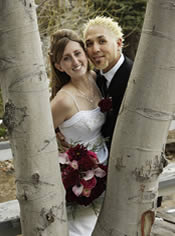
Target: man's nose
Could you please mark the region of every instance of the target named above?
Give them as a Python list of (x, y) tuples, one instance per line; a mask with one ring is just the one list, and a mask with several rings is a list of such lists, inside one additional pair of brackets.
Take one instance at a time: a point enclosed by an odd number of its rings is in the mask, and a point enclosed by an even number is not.
[(101, 49), (100, 48), (98, 43), (94, 43), (93, 46), (93, 52), (97, 52)]

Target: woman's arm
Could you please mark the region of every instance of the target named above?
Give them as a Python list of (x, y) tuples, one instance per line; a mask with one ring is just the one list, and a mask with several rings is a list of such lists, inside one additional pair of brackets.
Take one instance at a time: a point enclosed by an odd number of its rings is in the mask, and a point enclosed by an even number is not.
[(60, 151), (66, 151), (70, 146), (70, 144), (66, 142), (64, 135), (61, 133), (58, 127), (59, 125), (67, 119), (68, 115), (69, 114), (71, 109), (70, 106), (70, 98), (66, 98), (68, 97), (64, 94), (63, 96), (63, 93), (58, 93), (51, 102), (51, 110), (53, 119), (54, 127), (56, 134), (57, 140), (58, 138), (58, 143), (60, 143), (61, 149)]

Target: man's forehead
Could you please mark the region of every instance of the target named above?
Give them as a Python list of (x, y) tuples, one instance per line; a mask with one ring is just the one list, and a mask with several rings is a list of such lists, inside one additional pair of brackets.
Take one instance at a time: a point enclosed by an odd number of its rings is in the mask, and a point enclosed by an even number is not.
[(85, 38), (86, 42), (88, 40), (93, 40), (103, 38), (107, 38), (111, 36), (114, 36), (110, 29), (107, 28), (100, 25), (93, 25), (95, 26), (90, 26), (86, 33)]
[(107, 37), (103, 34), (95, 34), (93, 35), (87, 35), (86, 37), (86, 41), (97, 40)]

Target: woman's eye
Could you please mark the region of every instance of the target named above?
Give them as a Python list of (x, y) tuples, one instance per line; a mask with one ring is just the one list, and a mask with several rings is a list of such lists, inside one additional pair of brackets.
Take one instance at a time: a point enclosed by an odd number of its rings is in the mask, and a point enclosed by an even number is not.
[(68, 61), (69, 59), (69, 57), (64, 57), (63, 59), (64, 61)]
[(79, 56), (81, 53), (82, 52), (77, 52), (76, 51), (75, 56)]

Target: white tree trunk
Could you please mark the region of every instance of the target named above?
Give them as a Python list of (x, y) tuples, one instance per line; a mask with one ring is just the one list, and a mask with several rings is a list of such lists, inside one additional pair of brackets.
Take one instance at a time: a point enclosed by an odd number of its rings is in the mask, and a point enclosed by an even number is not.
[(4, 122), (8, 128), (15, 164), (17, 195), (17, 199), (19, 200), (21, 215), (22, 230), (23, 236), (62, 236), (68, 235), (67, 226), (67, 221), (65, 207), (64, 192), (59, 169), (57, 145), (55, 136), (50, 108), (48, 83), (43, 61), (41, 47), (36, 18), (35, 9), (35, 5), (33, 0), (0, 0), (0, 20), (1, 24), (0, 29), (0, 79), (3, 96), (4, 106), (5, 104)]
[(175, 0), (170, 1), (160, 0), (149, 0), (148, 3), (140, 42), (129, 84), (123, 104), (121, 108), (119, 118), (115, 129), (110, 158), (109, 167), (107, 189), (104, 204), (95, 229), (93, 236), (149, 236), (154, 219), (158, 192), (158, 179), (159, 175), (162, 171), (164, 163), (164, 150), (168, 132), (173, 113), (175, 110), (175, 17)]

